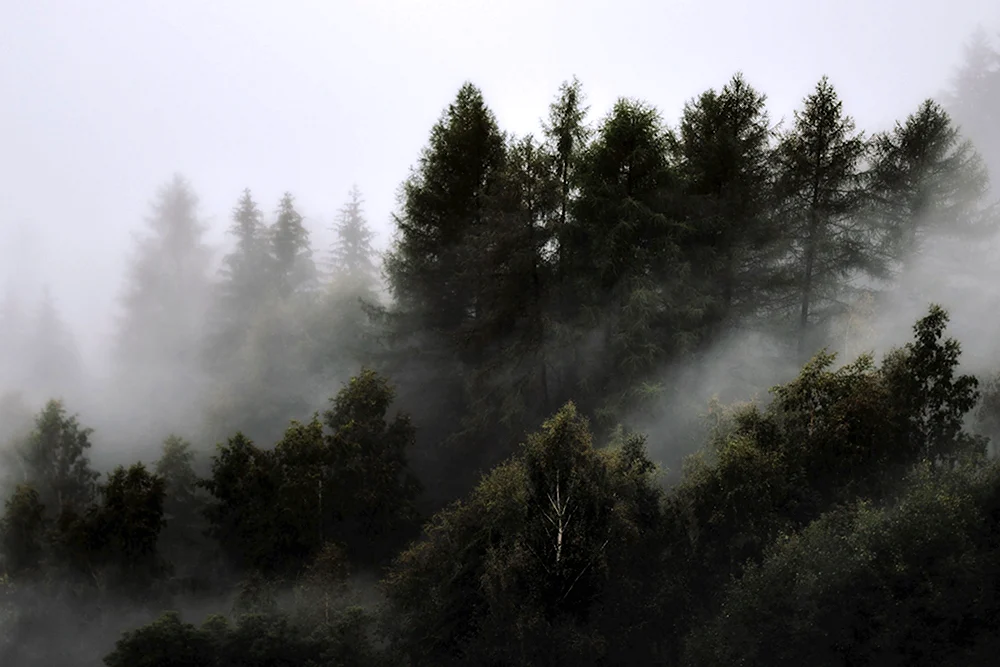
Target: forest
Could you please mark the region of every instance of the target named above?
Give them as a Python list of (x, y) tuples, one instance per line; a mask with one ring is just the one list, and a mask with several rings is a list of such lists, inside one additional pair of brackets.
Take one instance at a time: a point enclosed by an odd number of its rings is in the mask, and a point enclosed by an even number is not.
[[(401, 188), (389, 252), (376, 252), (360, 188), (347, 193), (330, 248), (315, 248), (292, 192), (275, 204), (258, 202), (250, 189), (234, 194), (229, 250), (218, 266), (212, 262), (194, 185), (176, 175), (157, 192), (124, 281), (112, 369), (102, 382), (86, 375), (65, 341), (73, 336), (48, 296), (29, 314), (11, 293), (0, 306), (0, 549), (0, 664), (129, 667), (484, 665), (933, 665), (937, 667), (992, 665), (1000, 645), (1000, 367), (969, 369), (949, 324), (949, 302), (921, 301), (919, 315), (891, 332), (892, 350), (874, 354), (876, 318), (931, 255), (961, 265), (1000, 235), (1000, 192), (989, 179), (1000, 172), (1000, 41), (978, 32), (949, 91), (922, 103), (892, 127), (859, 130), (832, 80), (821, 76), (790, 119), (776, 122), (748, 73), (691, 97), (674, 127), (642, 99), (622, 98), (591, 123), (584, 84), (573, 78), (556, 91), (537, 137), (503, 132), (479, 87), (467, 82), (445, 107)], [(758, 350), (754, 373), (736, 373), (718, 354), (746, 340)], [(726, 380), (708, 401), (688, 381), (711, 369)]]

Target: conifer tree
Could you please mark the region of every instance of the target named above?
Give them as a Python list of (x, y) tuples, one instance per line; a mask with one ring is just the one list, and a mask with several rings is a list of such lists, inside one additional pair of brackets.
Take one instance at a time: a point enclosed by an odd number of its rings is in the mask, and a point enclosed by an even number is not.
[(303, 224), (303, 218), (295, 208), (293, 195), (286, 192), (280, 201), (276, 220), (270, 230), (270, 239), (275, 286), (280, 297), (286, 298), (300, 289), (307, 288), (316, 281), (316, 270), (312, 258), (312, 252), (309, 242), (309, 234)]
[(176, 174), (172, 180), (160, 189), (152, 206), (152, 213), (147, 219), (147, 235), (138, 241), (126, 281), (126, 289), (122, 299), (123, 312), (118, 339), (118, 359), (128, 369), (134, 369), (136, 374), (155, 374), (158, 368), (165, 368), (175, 375), (181, 368), (193, 363), (207, 304), (205, 300), (208, 284), (209, 252), (203, 241), (204, 226), (198, 217), (198, 200), (187, 181)]
[[(229, 231), (236, 241), (234, 249), (223, 260), (223, 281), (221, 287), (220, 300), (215, 309), (224, 331), (235, 334), (241, 330), (247, 322), (252, 320), (262, 306), (266, 297), (270, 267), (267, 229), (263, 222), (263, 216), (249, 190), (245, 189), (232, 214), (232, 224)], [(227, 340), (230, 345), (237, 341)]]
[(935, 232), (969, 237), (995, 228), (981, 205), (989, 187), (989, 176), (985, 165), (970, 141), (963, 138), (943, 108), (932, 100), (925, 100), (917, 111), (889, 132), (879, 134), (874, 139), (874, 163), (871, 172), (871, 185), (875, 210), (891, 239), (890, 256), (898, 262), (905, 261), (911, 253), (919, 253), (925, 244), (927, 237)]
[(479, 90), (468, 82), (460, 90), (455, 100), (432, 130), (429, 145), (421, 157), (418, 168), (403, 187), (402, 209), (396, 219), (400, 236), (386, 262), (390, 288), (401, 312), (407, 315), (405, 328), (411, 327), (441, 339), (449, 349), (467, 361), (474, 361), (477, 355), (463, 344), (463, 335), (483, 312), (482, 292), (488, 279), (483, 273), (480, 258), (467, 251), (470, 234), (485, 224), (489, 195), (501, 173), (504, 157), (504, 140), (492, 112), (487, 107)]
[(860, 171), (867, 152), (867, 145), (862, 133), (856, 132), (853, 119), (843, 113), (843, 104), (829, 80), (824, 76), (810, 95), (805, 98), (803, 109), (795, 112), (795, 127), (783, 137), (779, 149), (779, 183), (784, 231), (792, 246), (786, 267), (795, 285), (789, 305), (797, 313), (800, 354), (808, 353), (808, 334), (831, 313), (849, 287), (849, 281), (861, 274), (884, 275), (884, 260), (875, 226), (865, 219), (866, 199)]
[(129, 267), (121, 300), (122, 311), (117, 334), (113, 388), (122, 411), (130, 414), (127, 423), (136, 423), (136, 413), (149, 414), (137, 407), (158, 404), (161, 408), (144, 419), (147, 423), (135, 424), (134, 430), (164, 431), (183, 420), (190, 419), (201, 397), (202, 374), (200, 352), (210, 300), (210, 251), (203, 240), (205, 227), (198, 215), (198, 200), (189, 183), (178, 174), (157, 193), (146, 222), (145, 234), (138, 238)]
[(372, 245), (374, 234), (364, 216), (362, 195), (358, 187), (354, 186), (349, 194), (350, 199), (340, 211), (334, 230), (336, 237), (331, 253), (331, 261), (336, 289), (349, 291), (354, 294), (364, 296), (374, 294), (378, 283), (378, 274), (375, 251)]
[(590, 396), (606, 404), (601, 412), (613, 420), (615, 412), (638, 397), (635, 393), (651, 370), (683, 346), (690, 316), (686, 311), (691, 304), (685, 265), (677, 243), (680, 229), (672, 201), (676, 182), (669, 159), (669, 135), (657, 110), (642, 102), (624, 99), (618, 101), (603, 123), (594, 142), (589, 147), (581, 167), (581, 188), (573, 223), (576, 227), (572, 252), (579, 260), (577, 297), (584, 305), (580, 327), (600, 331), (600, 345), (579, 365)]
[(718, 92), (710, 89), (685, 107), (674, 149), (682, 182), (685, 216), (690, 231), (683, 238), (684, 253), (691, 263), (697, 287), (707, 298), (704, 324), (708, 335), (718, 334), (722, 328), (763, 309), (768, 300), (779, 231), (772, 214), (773, 166), (771, 141), (772, 133), (763, 95), (758, 92), (738, 73)]

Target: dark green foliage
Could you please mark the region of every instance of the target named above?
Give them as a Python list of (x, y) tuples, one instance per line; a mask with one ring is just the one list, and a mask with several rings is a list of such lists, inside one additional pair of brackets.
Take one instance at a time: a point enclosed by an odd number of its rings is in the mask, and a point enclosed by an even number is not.
[(350, 193), (350, 199), (341, 210), (334, 228), (336, 239), (331, 254), (331, 261), (334, 278), (334, 288), (338, 291), (346, 291), (358, 296), (368, 296), (374, 293), (379, 281), (375, 252), (371, 244), (375, 235), (366, 221), (363, 210), (363, 202), (360, 190), (355, 186)]
[(720, 92), (709, 90), (685, 106), (674, 148), (683, 195), (687, 231), (684, 237), (684, 251), (692, 265), (693, 278), (705, 298), (704, 325), (710, 341), (726, 328), (745, 320), (747, 316), (766, 312), (775, 305), (775, 266), (781, 247), (781, 230), (775, 218), (773, 135), (765, 105), (766, 98), (747, 83), (742, 74), (736, 74)]
[(601, 126), (597, 136), (580, 160), (580, 194), (575, 206), (576, 233), (566, 247), (586, 270), (576, 296), (583, 305), (581, 326), (598, 336), (600, 354), (581, 360), (585, 368), (582, 379), (588, 393), (605, 398), (600, 413), (612, 423), (626, 405), (634, 403), (652, 372), (686, 343), (684, 337), (697, 306), (691, 300), (686, 266), (677, 243), (681, 228), (675, 216), (675, 178), (669, 160), (669, 136), (656, 109), (636, 100), (619, 100)]
[(652, 467), (635, 441), (624, 447), (601, 451), (594, 450), (586, 423), (570, 403), (529, 439), (519, 454), (487, 475), (467, 500), (440, 512), (426, 528), (426, 539), (410, 547), (400, 557), (387, 581), (389, 594), (401, 616), (402, 646), (415, 664), (591, 664), (615, 658), (608, 641), (624, 648), (646, 612), (641, 596), (620, 607), (612, 603), (624, 588), (636, 592), (630, 581), (648, 557), (648, 541), (659, 517), (659, 495), (651, 478)]
[(874, 163), (871, 173), (875, 210), (881, 217), (892, 242), (892, 257), (898, 261), (905, 261), (911, 253), (919, 252), (926, 243), (927, 236), (935, 232), (971, 236), (989, 231), (991, 219), (984, 216), (981, 203), (989, 187), (989, 177), (986, 167), (970, 141), (962, 137), (943, 108), (931, 100), (927, 100), (901, 124), (897, 124), (892, 132), (879, 134), (874, 139)]
[(42, 564), (45, 553), (46, 524), (45, 519), (45, 510), (36, 491), (30, 487), (18, 485), (11, 497), (6, 500), (3, 517), (0, 523), (0, 547), (2, 555), (2, 567), (5, 572), (17, 578), (28, 576), (37, 571)]
[(695, 632), (688, 647), (689, 665), (754, 664), (784, 665), (887, 664), (932, 665), (988, 664), (983, 654), (970, 661), (984, 644), (995, 636), (988, 625), (1000, 612), (995, 590), (996, 528), (987, 518), (996, 494), (997, 471), (994, 465), (978, 474), (967, 470), (957, 475), (940, 475), (927, 465), (917, 469), (898, 504), (884, 508), (865, 502), (832, 512), (795, 535), (787, 535), (775, 543), (760, 566), (752, 566), (741, 580), (728, 587), (721, 610), (709, 624)]
[(363, 614), (346, 613), (326, 626), (310, 629), (291, 623), (287, 617), (280, 615), (242, 615), (233, 624), (219, 616), (210, 617), (200, 628), (182, 621), (176, 612), (168, 612), (148, 625), (125, 633), (103, 663), (109, 667), (211, 667), (258, 665), (298, 667), (366, 667), (386, 664), (366, 636), (370, 621)]
[(400, 234), (395, 247), (385, 260), (390, 287), (400, 309), (409, 315), (407, 321), (432, 335), (443, 337), (448, 345), (464, 353), (462, 358), (470, 358), (460, 336), (482, 311), (481, 294), (489, 277), (481, 273), (477, 257), (466, 252), (469, 235), (484, 224), (488, 197), (502, 169), (504, 161), (504, 140), (492, 112), (486, 106), (480, 91), (471, 84), (465, 84), (442, 118), (432, 129), (429, 144), (420, 159), (419, 166), (403, 187), (402, 208), (396, 220)]
[(90, 512), (87, 518), (87, 528), (96, 561), (113, 571), (113, 584), (117, 587), (130, 587), (134, 594), (144, 595), (151, 581), (163, 573), (164, 567), (157, 550), (160, 532), (164, 525), (163, 510), (165, 491), (163, 478), (148, 471), (143, 464), (137, 463), (127, 468), (118, 466), (100, 487), (100, 504)]
[(881, 276), (884, 272), (884, 259), (875, 227), (865, 218), (866, 200), (861, 171), (867, 151), (867, 144), (862, 133), (856, 132), (853, 119), (843, 113), (843, 103), (825, 76), (804, 101), (803, 110), (795, 112), (795, 128), (783, 137), (778, 150), (779, 166), (778, 192), (781, 199), (784, 234), (793, 247), (786, 268), (795, 285), (789, 305), (798, 315), (800, 351), (808, 354), (808, 334), (812, 328), (830, 316), (848, 288), (852, 278), (866, 274)]
[(408, 415), (398, 414), (389, 422), (387, 414), (396, 394), (386, 379), (368, 368), (350, 380), (332, 401), (331, 408), (324, 413), (324, 422), (329, 430), (325, 443), (330, 452), (340, 512), (348, 522), (340, 531), (339, 539), (347, 544), (351, 555), (366, 561), (384, 558), (391, 554), (386, 549), (394, 546), (398, 535), (406, 535), (416, 517), (413, 504), (420, 486), (407, 467), (407, 456), (414, 443), (415, 432)]
[(295, 209), (293, 196), (286, 192), (279, 203), (276, 220), (270, 230), (270, 239), (272, 259), (271, 267), (275, 288), (281, 297), (286, 298), (294, 292), (307, 287), (316, 280), (316, 269), (313, 263), (308, 231), (304, 228), (302, 216)]
[(40, 502), (55, 515), (65, 507), (80, 512), (89, 505), (95, 494), (95, 481), (99, 475), (91, 469), (88, 455), (92, 430), (81, 426), (76, 415), (68, 415), (61, 401), (51, 400), (36, 417), (34, 428), (26, 440), (17, 447), (18, 466), (22, 472), (21, 480), (37, 491)]
[(413, 501), (419, 487), (407, 467), (406, 456), (415, 434), (407, 416), (398, 414), (391, 422), (385, 418), (394, 394), (386, 379), (367, 369), (347, 383), (334, 399), (322, 422), (316, 416), (308, 423), (293, 421), (273, 450), (261, 450), (240, 434), (220, 446), (212, 464), (212, 476), (201, 484), (214, 496), (206, 511), (214, 535), (232, 564), (243, 569), (258, 570), (265, 574), (298, 573), (330, 539), (346, 544), (350, 557), (369, 563), (387, 557), (415, 520)]
[[(667, 504), (668, 561), (678, 574), (688, 603), (673, 607), (678, 615), (711, 603), (718, 590), (732, 577), (740, 577), (748, 562), (756, 562), (780, 534), (795, 532), (839, 504), (865, 498), (880, 500), (894, 497), (904, 473), (922, 459), (954, 465), (982, 459), (983, 442), (962, 431), (962, 419), (976, 402), (975, 378), (957, 375), (958, 343), (942, 336), (947, 317), (934, 307), (915, 327), (916, 340), (888, 357), (880, 368), (867, 357), (832, 371), (832, 355), (818, 355), (795, 381), (775, 389), (773, 402), (763, 411), (755, 406), (740, 408), (718, 428), (714, 449), (691, 460), (683, 481)], [(668, 616), (672, 623), (689, 623), (694, 619)]]

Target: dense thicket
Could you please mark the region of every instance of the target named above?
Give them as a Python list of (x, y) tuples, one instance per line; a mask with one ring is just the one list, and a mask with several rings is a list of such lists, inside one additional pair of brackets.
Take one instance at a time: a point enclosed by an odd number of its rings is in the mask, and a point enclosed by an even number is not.
[[(590, 124), (583, 87), (576, 79), (560, 87), (538, 137), (505, 134), (479, 88), (467, 82), (444, 111), (400, 193), (393, 244), (380, 262), (357, 187), (340, 210), (329, 252), (314, 250), (305, 217), (287, 192), (269, 217), (246, 189), (232, 211), (232, 246), (213, 280), (193, 192), (178, 176), (159, 193), (125, 287), (116, 358), (120, 401), (177, 407), (138, 424), (129, 436), (146, 456), (100, 472), (92, 461), (103, 439), (58, 401), (8, 395), (0, 403), (4, 504), (0, 533), (0, 663), (69, 664), (103, 656), (106, 665), (471, 665), (988, 664), (1000, 642), (1000, 582), (995, 575), (1000, 470), (987, 452), (1000, 430), (1000, 385), (962, 373), (959, 343), (947, 336), (947, 313), (933, 304), (914, 325), (912, 340), (883, 357), (836, 358), (852, 317), (901, 283), (920, 255), (946, 236), (978, 242), (996, 232), (988, 168), (1000, 151), (986, 119), (1000, 111), (997, 51), (979, 37), (946, 105), (928, 100), (892, 129), (861, 132), (829, 79), (821, 78), (784, 129), (772, 125), (764, 97), (743, 74), (688, 101), (675, 128), (642, 99), (621, 99)], [(654, 418), (687, 389), (667, 383), (672, 368), (698, 369), (721, 342), (764, 333), (800, 371), (757, 402), (710, 407), (705, 439), (668, 484), (650, 452), (676, 449), (679, 436), (665, 428), (646, 436), (622, 428), (640, 415)], [(34, 376), (55, 396), (79, 381), (54, 304), (43, 300), (35, 336), (48, 351), (5, 372), (4, 380)], [(19, 304), (8, 297), (0, 308), (3, 353), (12, 359), (32, 329)], [(51, 629), (72, 620), (82, 630), (56, 637)], [(85, 633), (94, 640), (83, 652), (74, 642)]]

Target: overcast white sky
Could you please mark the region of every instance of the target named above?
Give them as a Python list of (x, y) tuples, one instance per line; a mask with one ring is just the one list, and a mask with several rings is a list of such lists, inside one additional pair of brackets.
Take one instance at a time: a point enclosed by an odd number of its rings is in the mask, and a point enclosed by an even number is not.
[(602, 116), (619, 95), (652, 101), (672, 123), (686, 100), (709, 87), (720, 87), (738, 69), (769, 97), (773, 117), (788, 116), (823, 73), (829, 75), (863, 129), (882, 129), (943, 87), (959, 58), (963, 42), (978, 23), (1000, 29), (1000, 3), (995, 0), (666, 0), (662, 1), (462, 0), (0, 0), (0, 262), (0, 280), (13, 277), (26, 288), (46, 279), (87, 349), (95, 350), (108, 331), (132, 230), (140, 226), (154, 191), (177, 170), (189, 178), (200, 195), (213, 242), (223, 240), (230, 210), (243, 187), (250, 187), (265, 211), (273, 211), (283, 190), (293, 191), (311, 226), (327, 227), (354, 182), (365, 193), (369, 219), (387, 241), (395, 192), (427, 139), (428, 131), (465, 79), (480, 86), (504, 129), (519, 133), (535, 131), (561, 81), (577, 74), (588, 93), (594, 118)]

